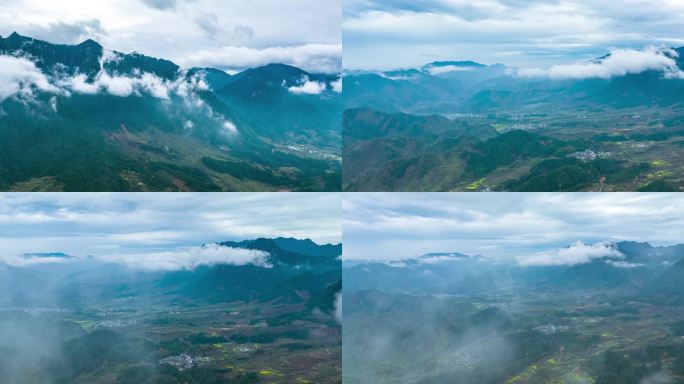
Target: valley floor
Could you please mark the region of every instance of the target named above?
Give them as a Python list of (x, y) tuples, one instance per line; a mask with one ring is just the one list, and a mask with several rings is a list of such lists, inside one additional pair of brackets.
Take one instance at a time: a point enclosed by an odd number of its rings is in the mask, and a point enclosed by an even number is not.
[[(409, 313), (396, 308), (380, 313), (358, 307), (345, 315), (344, 370), (345, 383), (363, 383), (366, 376), (376, 383), (439, 383), (458, 379), (463, 383), (487, 383), (528, 384), (675, 383), (684, 382), (684, 307), (638, 299), (633, 292), (604, 290), (568, 291), (554, 291), (460, 297), (441, 297), (442, 303), (435, 306), (432, 296), (397, 296), (366, 292), (349, 293), (344, 302), (391, 303), (394, 307), (417, 308), (432, 313), (416, 315), (415, 309)], [(363, 335), (374, 339), (362, 346), (354, 345)], [(384, 324), (387, 332), (372, 324)]]
[[(31, 316), (33, 320), (23, 321), (25, 328), (34, 320), (43, 324), (72, 324), (76, 336), (67, 337), (61, 332), (51, 342), (56, 352), (68, 348), (74, 350), (76, 355), (50, 354), (41, 362), (43, 369), (30, 365), (15, 367), (0, 366), (0, 371), (28, 384), (45, 382), (38, 378), (48, 378), (48, 382), (91, 383), (250, 383), (339, 383), (341, 368), (339, 363), (341, 329), (334, 319), (322, 314), (306, 315), (303, 306), (247, 303), (215, 304), (177, 303), (171, 305), (152, 303), (141, 304), (121, 302), (104, 307), (69, 310), (45, 309), (26, 311), (4, 309), (0, 314), (0, 321), (5, 324), (5, 329), (23, 326), (15, 324), (14, 316)], [(26, 346), (4, 346), (8, 353), (21, 354)], [(89, 360), (88, 364), (80, 364), (80, 360)], [(40, 332), (51, 333), (41, 326)], [(68, 365), (64, 367), (50, 368), (56, 365)], [(137, 350), (130, 345), (140, 345)], [(27, 363), (38, 363), (29, 359)]]

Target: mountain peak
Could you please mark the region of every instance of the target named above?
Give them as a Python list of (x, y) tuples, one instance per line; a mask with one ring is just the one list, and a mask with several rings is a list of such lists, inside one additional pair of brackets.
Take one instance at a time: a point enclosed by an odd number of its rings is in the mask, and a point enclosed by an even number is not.
[(427, 64), (425, 67), (429, 68), (434, 67), (445, 67), (449, 66), (462, 67), (485, 67), (486, 65), (472, 61), (437, 61)]
[(268, 86), (281, 88), (284, 81), (287, 86), (296, 85), (302, 79), (306, 77), (312, 78), (310, 74), (299, 68), (290, 65), (279, 63), (272, 63), (266, 65), (248, 69), (232, 77), (233, 81), (240, 85), (244, 90), (251, 89), (250, 94), (262, 95), (268, 93), (266, 90)]
[(92, 39), (88, 39), (84, 41), (81, 43), (77, 45), (83, 47), (104, 48), (100, 45), (100, 44)]
[(302, 239), (278, 237), (279, 238), (259, 238), (252, 240), (218, 242), (219, 245), (224, 246), (238, 248), (255, 249), (265, 251), (273, 254), (282, 252), (300, 255), (307, 257), (320, 258), (326, 259), (333, 258), (340, 256), (342, 252), (341, 244), (332, 245), (332, 244), (319, 245), (310, 239)]
[(455, 72), (472, 71), (482, 69), (487, 67), (486, 65), (482, 64), (472, 61), (437, 61), (429, 63), (421, 68), (422, 71), (433, 75), (447, 74), (448, 73)]
[(6, 39), (12, 41), (18, 41), (28, 39), (15, 31), (6, 38)]

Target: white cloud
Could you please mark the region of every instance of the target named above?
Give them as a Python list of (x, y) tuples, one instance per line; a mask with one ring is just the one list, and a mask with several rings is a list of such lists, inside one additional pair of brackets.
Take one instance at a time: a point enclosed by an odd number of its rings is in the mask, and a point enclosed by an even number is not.
[(156, 98), (164, 100), (168, 100), (172, 92), (183, 98), (191, 99), (195, 102), (201, 102), (196, 97), (197, 92), (209, 90), (210, 88), (204, 78), (204, 73), (200, 72), (190, 77), (187, 76), (187, 71), (179, 71), (177, 80), (173, 81), (165, 80), (151, 73), (135, 73), (129, 76), (113, 75), (104, 70), (104, 64), (121, 58), (110, 51), (105, 50), (100, 60), (101, 69), (90, 82), (86, 74), (77, 74), (65, 77), (57, 77), (51, 80), (54, 84), (50, 84), (50, 79), (38, 72), (53, 91), (59, 90), (67, 96), (71, 92), (86, 94), (96, 94), (100, 92), (106, 92), (116, 96), (125, 97), (146, 93)]
[(628, 269), (635, 268), (644, 267), (645, 265), (641, 263), (632, 263), (623, 261), (607, 260), (606, 262), (610, 265), (611, 265), (617, 268), (624, 268)]
[(329, 73), (341, 71), (341, 60), (342, 48), (340, 44), (307, 44), (296, 46), (281, 46), (269, 47), (261, 49), (243, 46), (226, 46), (216, 49), (197, 51), (181, 62), (187, 67), (206, 66), (224, 69), (240, 69), (260, 66), (272, 63), (282, 63), (306, 69), (313, 72), (324, 72)]
[(185, 78), (185, 80), (178, 81), (174, 84), (174, 88), (175, 92), (177, 92), (179, 96), (186, 98), (190, 97), (198, 92), (202, 91), (206, 91), (210, 90), (210, 87), (206, 81), (204, 72), (200, 72), (188, 78), (185, 71), (182, 71), (180, 77), (181, 79)]
[(342, 324), (343, 318), (342, 295), (343, 294), (339, 293), (336, 295), (335, 306), (335, 317), (340, 324)]
[(138, 77), (128, 76), (113, 76), (104, 72), (100, 72), (92, 82), (87, 82), (87, 77), (81, 74), (59, 80), (58, 84), (73, 92), (88, 94), (94, 94), (103, 91), (116, 96), (123, 97), (127, 97), (134, 94), (147, 93), (156, 98), (163, 99), (169, 99), (169, 92), (177, 90), (180, 83), (170, 83), (150, 73), (144, 73)]
[(317, 95), (321, 93), (326, 90), (327, 86), (324, 82), (311, 81), (306, 75), (300, 80), (299, 85), (289, 87), (288, 91), (295, 94), (306, 94)]
[(169, 88), (170, 88), (166, 82), (157, 76), (148, 73), (144, 73), (138, 81), (138, 86), (146, 90), (153, 96), (160, 99), (169, 99)]
[(461, 255), (436, 255), (432, 256), (425, 256), (416, 260), (422, 264), (439, 264), (444, 262), (448, 262), (461, 261), (467, 259)]
[(517, 70), (517, 75), (523, 77), (548, 77), (554, 79), (564, 79), (607, 78), (641, 73), (647, 71), (656, 71), (663, 72), (666, 77), (684, 77), (677, 65), (675, 59), (678, 55), (676, 51), (666, 47), (648, 47), (642, 51), (629, 49), (613, 49), (608, 57), (598, 61), (563, 65), (555, 65), (547, 69), (535, 68), (524, 68)]
[(35, 89), (47, 92), (59, 92), (59, 90), (49, 82), (48, 78), (36, 67), (34, 63), (27, 59), (4, 55), (0, 55), (0, 101), (16, 95), (31, 97)]
[(182, 75), (177, 82), (166, 81), (157, 76), (150, 73), (142, 73), (135, 76), (131, 76), (111, 75), (104, 70), (104, 64), (111, 60), (117, 60), (118, 58), (108, 51), (104, 51), (101, 60), (100, 58), (101, 69), (95, 76), (94, 80), (89, 82), (86, 74), (79, 74), (69, 77), (58, 78), (56, 81), (57, 86), (64, 88), (69, 91), (86, 94), (95, 94), (99, 92), (104, 91), (113, 95), (122, 97), (126, 97), (143, 92), (151, 95), (156, 98), (163, 99), (168, 99), (170, 91), (175, 91), (180, 94), (188, 96), (190, 84), (187, 84)]
[(342, 93), (343, 91), (343, 82), (341, 76), (339, 79), (331, 83), (332, 90), (337, 93)]
[(624, 258), (623, 254), (617, 250), (614, 243), (608, 242), (593, 244), (586, 244), (580, 241), (578, 241), (568, 247), (554, 250), (549, 252), (540, 252), (534, 255), (517, 257), (519, 265), (534, 266), (563, 266), (585, 264), (590, 262), (595, 259), (610, 258)]
[(190, 247), (159, 252), (136, 253), (101, 257), (103, 261), (125, 264), (129, 267), (147, 270), (160, 270), (164, 271), (185, 270), (192, 270), (202, 266), (208, 266), (220, 264), (225, 264), (241, 266), (251, 264), (267, 268), (271, 266), (268, 261), (269, 254), (262, 251), (237, 248), (224, 247), (217, 244), (209, 244), (201, 247)]
[(100, 88), (99, 84), (91, 83), (87, 83), (87, 76), (83, 74), (77, 74), (77, 75), (60, 80), (60, 86), (66, 87), (78, 93), (89, 94), (94, 94), (98, 92)]
[(223, 124), (223, 127), (231, 134), (237, 134), (238, 132), (238, 130), (235, 124), (229, 121), (225, 121)]
[(74, 258), (70, 256), (64, 255), (40, 254), (24, 254), (20, 255), (1, 258), (0, 261), (10, 266), (17, 267), (23, 267), (46, 264), (60, 264), (72, 261)]
[(138, 77), (132, 76), (113, 76), (103, 72), (96, 76), (94, 81), (88, 83), (86, 75), (81, 74), (65, 78), (58, 80), (58, 84), (70, 91), (87, 94), (95, 94), (103, 91), (115, 96), (126, 97), (130, 96), (134, 94), (147, 93), (158, 99), (169, 99), (169, 92), (178, 90), (181, 82), (171, 83), (166, 81), (150, 73), (144, 73)]
[(520, 67), (542, 67), (598, 57), (606, 53), (609, 47), (636, 47), (651, 44), (684, 45), (684, 3), (676, 0), (660, 1), (656, 6), (649, 0), (598, 1), (592, 0), (531, 0), (525, 1), (503, 0), (480, 1), (444, 0), (429, 0), (417, 2), (374, 0), (346, 0), (344, 14), (345, 50), (344, 64), (346, 69), (382, 69), (423, 65), (427, 56), (446, 60), (464, 59), (493, 64), (505, 57), (506, 65)]
[(131, 95), (134, 91), (134, 84), (137, 84), (138, 79), (120, 76), (114, 76), (114, 77), (104, 74), (96, 80), (96, 84), (105, 89), (109, 93), (117, 96), (126, 97)]
[(467, 67), (451, 65), (447, 65), (445, 66), (438, 66), (430, 67), (428, 70), (429, 73), (433, 75), (438, 75), (446, 73), (455, 72), (464, 72), (471, 71), (475, 68), (471, 67)]

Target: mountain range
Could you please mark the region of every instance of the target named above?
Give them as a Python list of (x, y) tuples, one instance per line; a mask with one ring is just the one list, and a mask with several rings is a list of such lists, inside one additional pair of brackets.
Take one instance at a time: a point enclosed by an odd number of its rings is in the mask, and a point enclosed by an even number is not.
[(682, 288), (677, 282), (684, 278), (684, 245), (660, 246), (629, 241), (623, 241), (610, 244), (615, 253), (580, 263), (569, 263), (565, 265), (525, 265), (489, 259), (481, 256), (469, 256), (458, 253), (431, 253), (412, 259), (386, 262), (374, 261), (344, 261), (344, 292), (375, 290), (385, 292), (411, 294), (474, 294), (491, 292), (508, 288), (557, 289), (573, 289), (618, 288), (639, 290), (643, 294), (658, 295), (669, 300), (681, 300)]
[(683, 48), (638, 53), (652, 55), (665, 64), (659, 67), (628, 68), (612, 57), (619, 53), (611, 53), (586, 63), (549, 69), (507, 67), (501, 64), (486, 65), (470, 61), (443, 61), (430, 63), (419, 68), (384, 71), (353, 71), (344, 76), (345, 110), (343, 116), (343, 190), (351, 191), (680, 191), (684, 185), (678, 155), (684, 142), (682, 114), (684, 110)]
[[(0, 297), (0, 304), (6, 307), (57, 307), (79, 308), (98, 302), (131, 299), (159, 300), (164, 303), (176, 301), (198, 301), (207, 303), (244, 302), (269, 302), (284, 304), (300, 304), (311, 310), (333, 311), (336, 297), (341, 290), (341, 244), (319, 245), (308, 239), (278, 238), (274, 239), (260, 238), (255, 240), (221, 242), (217, 244), (223, 247), (264, 252), (268, 256), (258, 263), (236, 264), (219, 262), (190, 269), (170, 270), (139, 269), (91, 257), (83, 258), (69, 257), (63, 262), (45, 264), (41, 263), (21, 267), (7, 265), (0, 268), (0, 285), (4, 293)], [(63, 253), (51, 253), (60, 259), (64, 259)]]
[[(677, 77), (662, 73), (665, 68), (646, 68), (638, 71), (620, 73), (610, 76), (563, 77), (538, 74), (531, 69), (510, 67), (500, 64), (487, 65), (471, 61), (436, 61), (418, 68), (383, 71), (357, 71), (347, 74), (344, 79), (346, 108), (370, 108), (384, 112), (401, 112), (421, 114), (486, 113), (498, 113), (526, 107), (532, 109), (549, 107), (571, 110), (581, 107), (587, 108), (603, 105), (619, 108), (638, 106), (681, 106), (682, 100), (680, 96), (684, 83)], [(672, 60), (678, 70), (684, 69), (684, 47), (663, 51), (662, 56)], [(611, 57), (610, 53), (590, 62), (599, 65)]]
[(77, 45), (56, 45), (14, 33), (5, 38), (0, 37), (0, 58), (5, 69), (0, 90), (0, 139), (4, 143), (0, 159), (0, 190), (98, 191), (178, 191), (339, 190), (341, 168), (340, 147), (341, 80), (336, 74), (313, 74), (289, 65), (273, 64), (251, 69), (232, 75), (215, 68), (181, 68), (173, 62), (136, 53), (127, 54), (108, 50), (91, 39)]

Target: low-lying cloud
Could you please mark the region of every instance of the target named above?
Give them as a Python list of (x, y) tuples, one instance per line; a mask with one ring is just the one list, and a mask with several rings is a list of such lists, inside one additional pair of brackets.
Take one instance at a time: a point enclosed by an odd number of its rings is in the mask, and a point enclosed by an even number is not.
[(4, 55), (0, 55), (0, 102), (15, 95), (22, 95), (28, 97), (32, 97), (35, 88), (47, 92), (58, 92), (57, 88), (49, 82), (48, 78), (38, 69), (34, 63), (27, 59)]
[(167, 82), (156, 76), (149, 73), (145, 73), (138, 77), (116, 76), (112, 76), (102, 71), (93, 82), (88, 82), (86, 75), (81, 74), (61, 80), (60, 85), (73, 92), (84, 94), (96, 94), (103, 91), (116, 96), (125, 97), (143, 92), (151, 95), (156, 98), (163, 99), (169, 99), (169, 93), (175, 86)]
[[(296, 85), (291, 86), (287, 87), (289, 92), (295, 94), (302, 94), (317, 95), (327, 90), (337, 93), (342, 93), (342, 79), (340, 78), (334, 81), (327, 83), (326, 82), (310, 80), (308, 76), (303, 76)], [(286, 86), (285, 81), (283, 81), (283, 86)]]
[(61, 253), (29, 253), (3, 258), (0, 262), (13, 267), (29, 267), (37, 265), (72, 263), (82, 262), (86, 260), (107, 263), (124, 265), (130, 268), (151, 271), (168, 271), (193, 270), (199, 267), (216, 265), (220, 264), (242, 266), (250, 264), (266, 268), (272, 267), (269, 261), (269, 254), (263, 251), (239, 248), (226, 247), (213, 243), (207, 245), (191, 247), (182, 247), (161, 251), (144, 251), (122, 254), (107, 254), (91, 256), (73, 256)]
[(336, 319), (341, 325), (343, 320), (342, 294), (340, 291), (336, 296), (335, 302), (334, 313)]
[(66, 263), (75, 259), (73, 256), (61, 253), (26, 253), (21, 255), (6, 257), (1, 261), (10, 266), (17, 267), (23, 267), (37, 265)]
[(120, 263), (132, 268), (138, 269), (160, 271), (193, 270), (199, 267), (223, 264), (241, 266), (251, 264), (266, 268), (270, 267), (268, 253), (262, 251), (238, 248), (224, 247), (217, 244), (209, 244), (198, 247), (187, 247), (167, 251), (138, 253), (101, 257), (101, 260), (116, 263)]
[(332, 90), (337, 93), (342, 93), (343, 89), (343, 82), (341, 76), (339, 79), (331, 83)]
[(127, 76), (116, 74), (112, 75), (105, 70), (105, 65), (110, 62), (114, 62), (121, 59), (119, 55), (110, 51), (104, 51), (100, 60), (100, 71), (95, 75), (94, 80), (89, 82), (87, 76), (83, 74), (78, 74), (72, 77), (63, 78), (58, 80), (59, 85), (70, 91), (87, 94), (93, 94), (103, 91), (116, 96), (125, 97), (135, 94), (146, 93), (158, 99), (169, 99), (170, 93), (175, 93), (182, 97), (190, 97), (197, 91), (208, 90), (209, 86), (204, 80), (202, 72), (188, 78), (185, 72), (181, 71), (177, 80), (173, 81), (163, 79), (151, 73), (143, 72)]
[(615, 248), (614, 243), (607, 242), (592, 244), (586, 244), (580, 241), (578, 241), (568, 247), (562, 248), (547, 252), (542, 252), (529, 256), (518, 257), (518, 264), (526, 266), (569, 266), (589, 263), (595, 259), (601, 259), (605, 258), (618, 259), (624, 258), (623, 254)]
[(450, 262), (466, 260), (470, 257), (458, 254), (444, 254), (442, 255), (425, 255), (416, 260), (421, 264), (438, 264), (446, 262)]
[[(198, 91), (210, 90), (201, 72), (189, 77), (185, 71), (179, 72), (177, 80), (166, 80), (154, 74), (146, 72), (135, 72), (129, 75), (113, 74), (105, 70), (105, 64), (111, 61), (119, 60), (119, 55), (109, 51), (104, 51), (100, 61), (100, 70), (90, 80), (86, 74), (80, 73), (69, 76), (60, 73), (46, 74), (39, 69), (34, 62), (27, 58), (4, 55), (0, 55), (0, 102), (11, 97), (17, 97), (25, 99), (33, 99), (36, 90), (68, 97), (73, 93), (82, 94), (90, 94), (107, 93), (115, 96), (124, 97), (135, 95), (147, 94), (162, 100), (169, 100), (171, 93), (183, 98), (194, 99)], [(56, 100), (51, 102), (52, 109), (57, 112)]]
[(178, 5), (179, 1), (177, 0), (141, 0), (143, 3), (152, 8), (160, 10), (166, 10), (174, 8)]
[(223, 126), (228, 133), (231, 134), (237, 134), (238, 132), (238, 130), (235, 124), (229, 121), (225, 121), (223, 124)]
[(684, 74), (679, 68), (675, 60), (678, 56), (677, 52), (670, 48), (664, 47), (648, 47), (642, 51), (630, 49), (613, 49), (608, 56), (599, 60), (590, 62), (573, 64), (555, 65), (547, 69), (537, 68), (523, 68), (513, 72), (521, 77), (545, 77), (553, 79), (576, 79), (599, 78), (605, 79), (650, 71), (662, 72), (666, 78), (684, 78)]
[(316, 95), (321, 93), (326, 90), (327, 86), (324, 82), (313, 81), (306, 77), (302, 78), (299, 84), (288, 88), (288, 91), (295, 94), (307, 94)]
[(619, 268), (625, 268), (627, 269), (644, 267), (645, 265), (646, 264), (638, 263), (632, 263), (624, 261), (608, 260), (607, 259), (606, 263), (614, 267)]
[(452, 65), (448, 65), (444, 66), (435, 66), (427, 68), (427, 71), (432, 75), (437, 75), (449, 73), (454, 72), (466, 72), (471, 71), (475, 68), (471, 67), (467, 67)]

